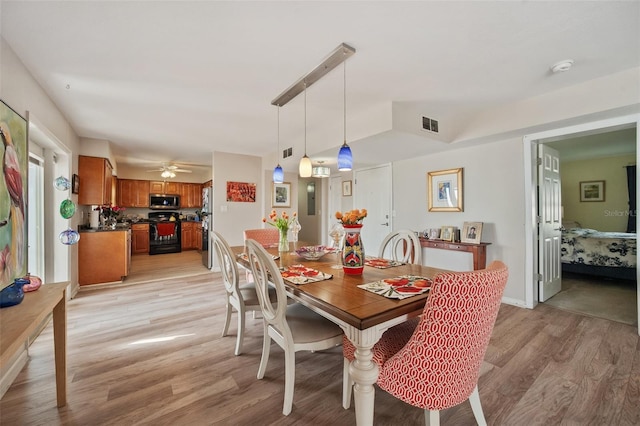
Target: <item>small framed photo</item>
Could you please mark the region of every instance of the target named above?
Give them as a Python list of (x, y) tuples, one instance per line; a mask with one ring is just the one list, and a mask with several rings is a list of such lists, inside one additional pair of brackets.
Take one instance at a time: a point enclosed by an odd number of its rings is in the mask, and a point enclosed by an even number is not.
[(605, 201), (605, 183), (604, 179), (599, 181), (584, 181), (579, 183), (580, 189), (580, 202), (601, 202)]
[(461, 242), (465, 243), (469, 243), (478, 244), (481, 242), (481, 237), (483, 222), (464, 222), (463, 229), (461, 235)]
[(80, 180), (78, 175), (77, 174), (73, 174), (72, 177), (72, 193), (74, 194), (78, 194), (79, 192)]
[(342, 195), (345, 196), (352, 196), (352, 180), (342, 181)]
[(440, 229), (438, 228), (430, 228), (432, 229), (428, 229), (428, 234), (427, 238), (430, 239), (439, 239), (440, 237)]
[(287, 182), (281, 183), (272, 183), (272, 208), (281, 207), (286, 208), (290, 207), (291, 203), (291, 184)]
[(440, 230), (440, 240), (453, 242), (455, 239), (456, 231), (456, 227), (450, 226), (442, 226)]
[(462, 168), (451, 169), (438, 171), (428, 172), (427, 176), (428, 180), (427, 184), (428, 190), (428, 211), (433, 212), (463, 212), (463, 195)]

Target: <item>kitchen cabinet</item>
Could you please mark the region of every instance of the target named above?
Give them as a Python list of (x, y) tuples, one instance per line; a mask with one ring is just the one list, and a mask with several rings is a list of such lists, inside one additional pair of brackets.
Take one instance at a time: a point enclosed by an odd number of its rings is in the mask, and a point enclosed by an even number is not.
[(196, 223), (195, 231), (196, 247), (199, 252), (203, 251), (202, 250), (202, 245), (203, 241), (202, 234), (202, 224), (203, 223), (200, 222)]
[(198, 223), (194, 222), (185, 222), (187, 221), (181, 223), (181, 240), (182, 250), (193, 250), (198, 248), (198, 242), (201, 238), (201, 231), (198, 231), (197, 227)]
[(182, 183), (178, 182), (170, 181), (150, 181), (150, 193), (155, 194), (180, 194)]
[(118, 179), (118, 199), (117, 204), (122, 207), (149, 207), (150, 181), (144, 180), (122, 179)]
[(202, 208), (202, 184), (194, 183), (181, 183), (181, 192), (179, 193), (181, 197), (181, 208)]
[(150, 243), (149, 224), (147, 223), (138, 223), (131, 226), (132, 234), (131, 244), (132, 246), (131, 250), (133, 254), (149, 253), (149, 241)]
[(120, 281), (129, 274), (131, 253), (131, 230), (98, 231), (92, 231), (82, 232), (78, 245), (78, 261), (79, 275), (78, 280), (80, 285), (114, 282)]
[(79, 156), (78, 172), (80, 181), (78, 199), (78, 204), (83, 205), (93, 205), (114, 204), (116, 200), (113, 196), (113, 168), (108, 159), (99, 157), (83, 156)]

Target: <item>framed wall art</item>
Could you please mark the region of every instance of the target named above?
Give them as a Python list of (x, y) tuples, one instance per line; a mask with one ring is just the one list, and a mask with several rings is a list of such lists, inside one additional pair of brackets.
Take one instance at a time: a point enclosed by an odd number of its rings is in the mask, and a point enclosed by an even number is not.
[[(27, 209), (26, 211), (28, 183), (27, 179), (28, 167), (28, 129), (26, 120), (0, 99), (0, 137), (2, 141), (0, 153), (0, 160), (4, 164), (5, 170), (4, 174), (0, 174), (0, 225), (0, 256), (3, 266), (0, 270), (0, 288), (4, 288), (13, 282), (15, 278), (24, 276), (27, 272), (28, 238), (26, 221)], [(11, 176), (10, 180), (6, 180), (5, 176)]]
[(287, 182), (281, 183), (272, 183), (272, 208), (280, 207), (287, 208), (291, 206), (291, 184)]
[(79, 188), (80, 182), (79, 177), (77, 174), (73, 174), (72, 179), (72, 193), (74, 194), (78, 194), (79, 192)]
[(461, 235), (461, 242), (468, 243), (478, 244), (481, 240), (482, 229), (483, 223), (481, 222), (464, 222), (464, 223)]
[(584, 181), (579, 183), (580, 193), (580, 202), (601, 202), (605, 201), (605, 180), (600, 180), (598, 181)]
[(345, 196), (352, 196), (352, 180), (342, 181), (342, 195)]
[(227, 181), (227, 201), (232, 202), (256, 202), (256, 184), (254, 183), (237, 182)]
[(428, 172), (428, 211), (433, 212), (459, 212), (463, 211), (463, 197), (462, 168), (451, 169), (438, 171)]

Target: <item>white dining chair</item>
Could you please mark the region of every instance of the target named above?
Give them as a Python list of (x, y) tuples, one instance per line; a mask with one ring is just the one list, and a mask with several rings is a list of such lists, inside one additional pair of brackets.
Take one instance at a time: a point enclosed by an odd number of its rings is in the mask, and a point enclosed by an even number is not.
[(379, 258), (386, 258), (405, 263), (422, 264), (422, 247), (419, 239), (413, 231), (409, 230), (399, 230), (390, 233), (386, 236), (381, 244), (379, 254)]
[[(340, 327), (299, 303), (288, 305), (287, 296), (282, 276), (272, 257), (257, 241), (250, 239), (246, 241), (249, 260), (255, 282), (255, 286), (262, 311), (264, 324), (264, 336), (262, 357), (257, 376), (258, 380), (264, 377), (270, 353), (271, 340), (275, 341), (285, 352), (285, 387), (283, 411), (284, 416), (290, 414), (292, 410), (295, 379), (295, 352), (302, 351), (319, 351), (329, 349), (341, 344), (343, 332)], [(275, 287), (277, 302), (272, 305), (268, 296), (268, 291), (271, 286)]]
[[(227, 242), (220, 233), (213, 231), (213, 244), (219, 261), (225, 288), (226, 304), (226, 315), (222, 335), (223, 337), (227, 336), (233, 309), (237, 310), (238, 322), (236, 344), (234, 354), (239, 356), (242, 352), (245, 324), (245, 313), (249, 311), (260, 311), (260, 306), (256, 291), (255, 284), (251, 282), (239, 286), (239, 280), (238, 267), (234, 256)], [(276, 299), (276, 294), (275, 289), (268, 289), (268, 299), (275, 303)]]

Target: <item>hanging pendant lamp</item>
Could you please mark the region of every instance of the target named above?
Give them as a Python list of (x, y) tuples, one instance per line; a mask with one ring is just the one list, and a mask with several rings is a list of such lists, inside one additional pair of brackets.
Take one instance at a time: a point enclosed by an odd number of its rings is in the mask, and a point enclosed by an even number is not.
[(343, 85), (343, 97), (344, 103), (343, 107), (344, 115), (344, 139), (343, 144), (339, 150), (338, 159), (338, 171), (348, 171), (352, 170), (353, 163), (351, 150), (346, 141), (346, 75), (346, 61), (342, 63), (344, 68)]
[[(283, 183), (284, 179), (284, 173), (282, 168), (278, 162), (273, 172), (273, 177), (272, 179), (274, 183)], [(280, 153), (279, 146), (279, 115), (280, 109), (279, 111), (280, 106), (278, 105), (277, 105), (278, 109), (277, 118), (277, 156), (279, 157)]]
[(304, 135), (305, 151), (304, 155), (300, 161), (299, 166), (299, 173), (300, 177), (306, 178), (307, 177), (311, 177), (312, 173), (312, 163), (306, 152), (307, 144), (306, 108), (307, 104), (306, 93), (306, 84), (305, 82), (304, 91)]

